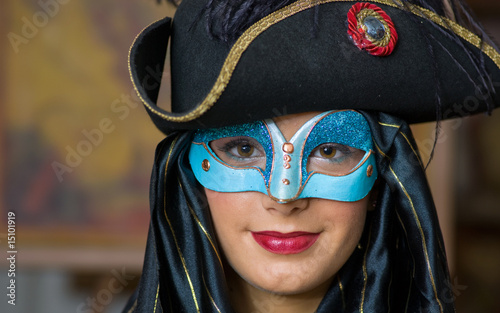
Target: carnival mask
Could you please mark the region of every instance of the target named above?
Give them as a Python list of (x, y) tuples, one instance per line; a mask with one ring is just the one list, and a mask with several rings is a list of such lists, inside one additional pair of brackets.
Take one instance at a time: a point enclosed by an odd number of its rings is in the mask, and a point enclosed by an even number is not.
[(324, 112), (314, 117), (301, 126), (288, 142), (272, 119), (268, 119), (247, 124), (218, 128), (199, 130), (195, 133), (190, 149), (189, 158), (195, 177), (206, 188), (220, 192), (258, 191), (268, 195), (281, 204), (302, 198), (320, 198), (347, 202), (357, 201), (365, 197), (372, 188), (377, 176), (376, 164), (372, 148), (372, 140), (369, 125), (361, 113), (350, 110)]

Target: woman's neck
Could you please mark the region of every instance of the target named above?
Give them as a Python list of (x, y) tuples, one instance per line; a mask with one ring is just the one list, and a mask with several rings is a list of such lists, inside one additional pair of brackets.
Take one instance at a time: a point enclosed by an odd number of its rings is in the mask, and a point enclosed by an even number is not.
[(230, 270), (231, 273), (226, 273), (230, 292), (230, 298), (233, 309), (237, 313), (248, 313), (252, 312), (273, 313), (311, 313), (315, 312), (329, 287), (332, 280), (330, 280), (312, 290), (300, 294), (286, 295), (277, 294), (262, 290), (250, 284), (233, 271)]

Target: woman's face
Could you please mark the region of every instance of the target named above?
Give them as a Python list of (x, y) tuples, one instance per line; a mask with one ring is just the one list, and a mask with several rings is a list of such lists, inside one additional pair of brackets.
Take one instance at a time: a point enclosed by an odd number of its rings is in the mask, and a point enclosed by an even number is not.
[[(369, 195), (357, 202), (344, 202), (314, 198), (305, 198), (285, 203), (278, 203), (263, 193), (251, 191), (245, 192), (219, 192), (205, 189), (218, 241), (228, 263), (244, 282), (260, 289), (274, 293), (291, 295), (309, 292), (323, 286), (328, 286), (335, 275), (348, 259), (356, 247), (363, 231), (369, 199)], [(318, 113), (302, 113), (274, 119), (286, 139), (290, 139), (303, 124)]]

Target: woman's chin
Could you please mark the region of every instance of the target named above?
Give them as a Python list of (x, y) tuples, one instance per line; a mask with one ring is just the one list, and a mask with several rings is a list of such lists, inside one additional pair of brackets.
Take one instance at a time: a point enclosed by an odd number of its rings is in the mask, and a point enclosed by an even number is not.
[(276, 274), (272, 277), (261, 277), (257, 282), (246, 280), (249, 284), (258, 289), (267, 293), (283, 296), (295, 296), (308, 293), (320, 289), (327, 289), (330, 284), (332, 279), (330, 278), (324, 281), (325, 277), (302, 277), (294, 273), (283, 273), (281, 274)]

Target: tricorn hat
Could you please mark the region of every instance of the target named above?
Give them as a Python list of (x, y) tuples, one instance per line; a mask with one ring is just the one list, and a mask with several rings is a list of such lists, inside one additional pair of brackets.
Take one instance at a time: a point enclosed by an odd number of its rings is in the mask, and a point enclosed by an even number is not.
[[(404, 0), (298, 0), (255, 21), (230, 43), (215, 39), (204, 22), (207, 0), (185, 0), (180, 4), (173, 19), (165, 18), (150, 25), (138, 35), (130, 50), (129, 65), (134, 86), (157, 127), (167, 134), (173, 131), (224, 126), (301, 112), (349, 109), (385, 112), (415, 123), (463, 116), (480, 112), (489, 112), (500, 103), (500, 53), (480, 35), (476, 34), (443, 15), (442, 10), (429, 7), (421, 7)], [(163, 70), (169, 39), (171, 40), (171, 111), (164, 110), (158, 101), (159, 87), (151, 73)]]

